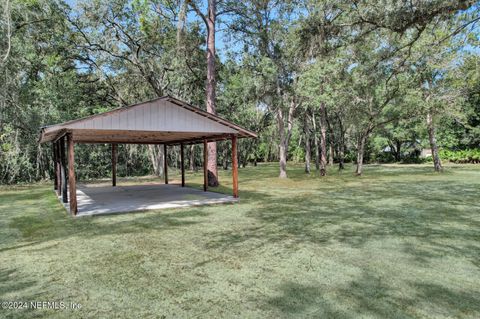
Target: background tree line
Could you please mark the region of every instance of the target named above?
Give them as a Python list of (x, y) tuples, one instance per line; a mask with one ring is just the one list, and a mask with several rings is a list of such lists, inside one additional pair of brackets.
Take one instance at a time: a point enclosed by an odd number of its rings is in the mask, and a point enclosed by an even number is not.
[[(343, 169), (345, 162), (356, 162), (355, 172), (361, 175), (364, 162), (420, 162), (422, 150), (431, 149), (435, 170), (441, 170), (441, 156), (460, 149), (473, 162), (478, 162), (480, 142), (480, 113), (479, 4), (475, 1), (353, 1), (339, 0), (317, 1), (284, 1), (262, 0), (235, 2), (231, 1), (157, 0), (72, 1), (46, 0), (7, 0), (1, 3), (0, 72), (0, 183), (28, 182), (50, 177), (52, 173), (51, 148), (37, 144), (40, 126), (86, 116), (168, 94), (205, 108), (258, 133), (259, 139), (239, 141), (239, 161), (242, 166), (267, 161), (279, 161), (279, 177), (287, 177), (289, 161), (304, 162), (307, 174), (315, 169), (323, 176), (331, 169)], [(120, 145), (118, 175), (163, 174), (163, 150), (160, 146)], [(98, 178), (110, 175), (109, 145), (80, 145), (77, 154), (80, 178)], [(218, 143), (209, 150), (218, 156), (212, 163), (226, 170), (230, 164), (229, 143)], [(201, 148), (193, 145), (187, 151), (187, 164), (192, 171), (201, 164)], [(178, 166), (179, 152), (173, 147), (168, 159), (172, 166)]]

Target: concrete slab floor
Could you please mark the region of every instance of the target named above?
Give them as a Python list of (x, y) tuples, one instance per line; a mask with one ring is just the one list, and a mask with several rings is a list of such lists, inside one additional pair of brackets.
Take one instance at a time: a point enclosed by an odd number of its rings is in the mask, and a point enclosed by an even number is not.
[[(234, 202), (239, 200), (228, 195), (200, 190), (173, 184), (157, 184), (151, 185), (118, 186), (114, 187), (110, 186), (77, 185), (77, 194), (78, 210), (77, 217), (128, 212), (174, 208)], [(69, 204), (66, 202), (65, 206), (69, 211)]]

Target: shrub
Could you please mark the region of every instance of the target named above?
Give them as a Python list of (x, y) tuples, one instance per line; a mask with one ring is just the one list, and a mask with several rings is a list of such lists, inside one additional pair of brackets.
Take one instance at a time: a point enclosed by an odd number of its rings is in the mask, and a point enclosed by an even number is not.
[(480, 149), (468, 149), (464, 150), (441, 150), (439, 153), (440, 159), (445, 160), (456, 163), (472, 163), (479, 164), (480, 162)]

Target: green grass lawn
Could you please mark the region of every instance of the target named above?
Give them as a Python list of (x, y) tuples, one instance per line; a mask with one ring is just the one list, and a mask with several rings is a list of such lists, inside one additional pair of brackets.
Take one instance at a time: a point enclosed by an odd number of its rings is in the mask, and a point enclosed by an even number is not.
[[(430, 166), (414, 165), (367, 166), (362, 177), (354, 177), (352, 167), (341, 173), (332, 168), (328, 177), (306, 176), (301, 165), (289, 165), (289, 180), (277, 179), (277, 164), (267, 164), (240, 170), (240, 203), (233, 204), (74, 219), (68, 216), (48, 184), (0, 188), (0, 301), (59, 301), (81, 303), (81, 310), (0, 310), (0, 318), (140, 318), (144, 317), (187, 318), (312, 318), (480, 318), (480, 166), (448, 166), (443, 174), (434, 174)], [(232, 181), (227, 173), (221, 175), (221, 191), (228, 191)], [(187, 176), (187, 183), (199, 187), (202, 178), (199, 174)], [(124, 180), (119, 183), (147, 182), (151, 179)]]

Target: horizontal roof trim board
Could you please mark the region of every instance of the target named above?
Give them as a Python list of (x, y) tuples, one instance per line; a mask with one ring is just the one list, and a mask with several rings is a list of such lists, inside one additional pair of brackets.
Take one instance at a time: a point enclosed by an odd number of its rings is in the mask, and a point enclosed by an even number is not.
[(206, 139), (210, 141), (223, 140), (232, 136), (257, 138), (256, 134), (218, 116), (209, 113), (187, 103), (169, 96), (165, 96), (148, 101), (124, 107), (55, 125), (47, 126), (41, 129), (39, 141), (41, 143), (57, 140), (66, 134), (71, 132), (74, 143), (117, 143), (158, 144), (199, 143)]

